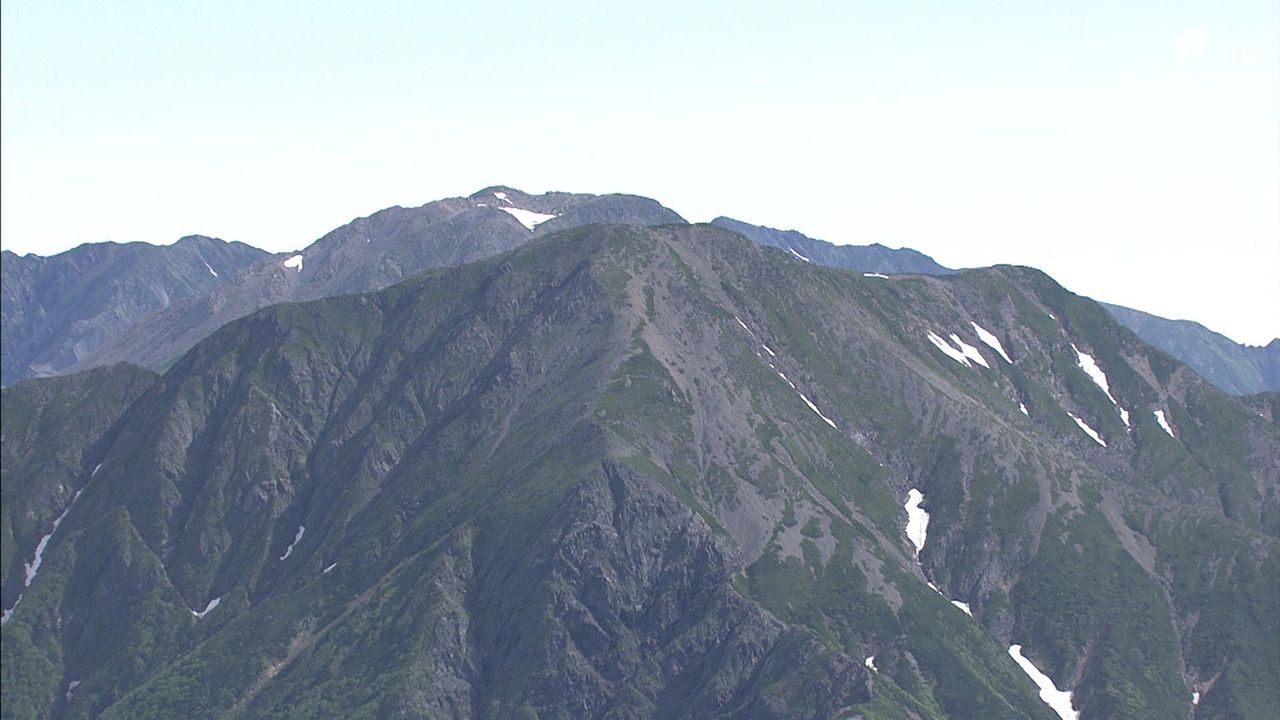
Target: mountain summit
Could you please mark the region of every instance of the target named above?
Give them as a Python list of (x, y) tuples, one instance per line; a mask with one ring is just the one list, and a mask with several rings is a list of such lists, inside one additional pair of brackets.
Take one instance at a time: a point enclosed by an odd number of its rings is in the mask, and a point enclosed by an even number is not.
[[(161, 370), (221, 325), (272, 304), (378, 290), (432, 268), (452, 267), (506, 252), (534, 238), (568, 228), (597, 224), (665, 225), (686, 223), (679, 215), (651, 199), (625, 194), (594, 195), (553, 192), (536, 195), (498, 184), (463, 198), (448, 198), (414, 208), (391, 207), (338, 228), (301, 251), (274, 255), (238, 244), (191, 236), (172, 246), (93, 244), (49, 258), (4, 253), (3, 355), (4, 369), (2, 384), (125, 361)], [(1240, 394), (1280, 389), (1279, 345), (1249, 349), (1192, 323), (1170, 321), (1118, 306), (1105, 306), (1118, 320), (1152, 344), (1166, 350), (1228, 392)], [(781, 248), (802, 261), (869, 273), (944, 275), (954, 272), (915, 250), (833, 244), (792, 231), (781, 231), (720, 216), (711, 222), (757, 243)]]
[[(712, 225), (592, 225), (551, 232), (498, 257), (410, 279), (383, 291), (268, 307), (214, 331), (158, 377), (124, 366), (20, 384), (4, 391), (3, 713), (12, 717), (883, 718), (1226, 717), (1261, 718), (1280, 705), (1280, 600), (1274, 590), (1280, 564), (1280, 428), (1266, 411), (1227, 396), (1116, 323), (1101, 307), (1028, 268), (1000, 267), (941, 276), (878, 277), (818, 266)], [(555, 210), (506, 193), (519, 210), (553, 216)]]

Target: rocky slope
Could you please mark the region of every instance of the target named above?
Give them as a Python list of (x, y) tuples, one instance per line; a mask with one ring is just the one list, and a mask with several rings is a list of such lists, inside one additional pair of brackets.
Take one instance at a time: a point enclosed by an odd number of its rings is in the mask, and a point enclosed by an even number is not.
[[(1009, 652), (1015, 644), (1088, 718), (1269, 717), (1280, 704), (1280, 647), (1278, 467), (1280, 428), (1263, 414), (1275, 401), (1232, 399), (1035, 270), (1001, 267), (941, 277), (878, 278), (817, 266), (711, 226), (594, 226), (552, 234), (499, 257), (367, 294), (265, 308), (208, 336), (130, 404), (122, 391), (101, 401), (103, 409), (129, 405), (117, 421), (78, 433), (64, 477), (10, 460), (31, 456), (57, 429), (6, 416), (5, 486), (23, 487), (32, 526), (5, 535), (6, 555), (26, 559), (57, 519), (39, 573), (2, 629), (5, 717), (804, 718), (1056, 718)], [(70, 412), (86, 391), (82, 375), (45, 381), (45, 413)], [(26, 382), (5, 391), (4, 404), (34, 393)]]
[(62, 373), (78, 364), (95, 363), (97, 349), (142, 319), (191, 297), (203, 296), (228, 283), (242, 269), (267, 257), (268, 253), (243, 244), (190, 235), (169, 246), (106, 243), (88, 244), (48, 258), (3, 251), (0, 313), (1, 359), (0, 384), (9, 385), (24, 378)]

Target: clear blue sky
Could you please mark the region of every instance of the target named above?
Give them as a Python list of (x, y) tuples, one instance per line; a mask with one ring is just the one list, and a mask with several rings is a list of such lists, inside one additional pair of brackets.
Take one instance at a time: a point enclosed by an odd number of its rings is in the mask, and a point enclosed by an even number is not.
[(1011, 262), (1040, 266), (1076, 292), (1173, 317), (1198, 320), (1241, 341), (1261, 343), (1280, 334), (1280, 14), (1275, 0), (1079, 2), (573, 2), (111, 2), (3, 0), (0, 49), (1, 243), (10, 250), (47, 254), (95, 240), (167, 242), (198, 232), (278, 250), (300, 248), (335, 226), (392, 204), (413, 205), (503, 182), (529, 191), (630, 192), (655, 197), (694, 221), (722, 214), (841, 242), (915, 247), (954, 267)]

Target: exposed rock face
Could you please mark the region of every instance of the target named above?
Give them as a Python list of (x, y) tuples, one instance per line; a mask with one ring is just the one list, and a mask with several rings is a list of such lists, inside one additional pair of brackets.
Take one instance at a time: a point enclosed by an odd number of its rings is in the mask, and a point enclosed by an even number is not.
[[(871, 278), (802, 261), (714, 226), (591, 226), (549, 234), (497, 258), (415, 278), (375, 293), (272, 306), (214, 331), (146, 389), (73, 468), (82, 495), (48, 542), (42, 570), (3, 629), (4, 715), (40, 717), (771, 718), (1055, 718), (1007, 650), (1014, 644), (1089, 717), (1169, 718), (1196, 712), (1249, 718), (1280, 703), (1273, 677), (1279, 669), (1280, 578), (1280, 429), (1255, 408), (1224, 394), (1114, 322), (1103, 309), (1029, 268), (1000, 267), (940, 277)], [(49, 482), (9, 461), (48, 441), (50, 431), (19, 422), (5, 428), (5, 486)], [(919, 558), (904, 531), (908, 490), (917, 489), (930, 519)], [(52, 406), (72, 407), (78, 375), (48, 381)], [(6, 540), (6, 556), (31, 558), (30, 534)], [(1106, 393), (1079, 361), (1083, 352), (1106, 374)], [(553, 216), (554, 204), (521, 208)]]

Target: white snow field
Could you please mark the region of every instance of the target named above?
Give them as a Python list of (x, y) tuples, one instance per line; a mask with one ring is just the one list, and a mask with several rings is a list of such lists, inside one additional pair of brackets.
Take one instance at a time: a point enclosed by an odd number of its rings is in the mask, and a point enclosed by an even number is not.
[(980, 340), (998, 353), (1009, 365), (1014, 363), (1004, 349), (998, 337), (981, 326), (976, 323), (971, 321), (971, 323)]
[(1058, 691), (1051, 679), (1040, 671), (1027, 659), (1021, 653), (1022, 645), (1010, 645), (1009, 653), (1015, 661), (1040, 689), (1040, 698), (1064, 720), (1079, 720), (1079, 714), (1074, 709), (1071, 702), (1071, 691)]
[(1109, 399), (1118, 410), (1120, 416), (1126, 427), (1131, 427), (1128, 410), (1120, 406), (1110, 390), (1108, 378), (1092, 356), (1078, 349), (1073, 343), (1071, 347), (1076, 352), (1078, 365), (1098, 387), (1102, 389)]
[(1081, 418), (1069, 412), (1068, 414), (1084, 432), (1102, 447), (1107, 447), (1107, 443), (1102, 439), (1100, 435)]
[(557, 217), (556, 215), (536, 212), (514, 207), (503, 207), (499, 209), (511, 215), (525, 227), (531, 231), (542, 223)]
[(927, 336), (931, 343), (947, 356), (966, 367), (970, 367), (970, 363), (962, 351), (951, 347), (948, 343), (934, 333), (930, 331)]
[(291, 554), (295, 546), (301, 539), (306, 529), (304, 525), (300, 525), (297, 530), (294, 538), (282, 556), (278, 559), (282, 561), (286, 560)]
[(799, 393), (801, 398), (808, 407), (830, 426), (833, 428), (838, 428), (835, 422), (823, 414), (803, 393)]
[(950, 339), (955, 343), (954, 347), (935, 333), (931, 331), (926, 335), (930, 342), (942, 352), (957, 362), (967, 367), (972, 367), (972, 362), (990, 369), (991, 367), (976, 347), (965, 342), (955, 333), (950, 333)]
[(908, 498), (905, 507), (908, 517), (906, 532), (908, 538), (915, 548), (915, 553), (917, 557), (922, 550), (927, 540), (927, 529), (929, 521), (929, 514), (921, 508), (921, 504), (925, 498), (917, 488), (911, 488), (908, 493)]
[(203, 610), (198, 612), (193, 610), (191, 612), (196, 619), (201, 619), (214, 609), (220, 604), (220, 597), (214, 597)]

